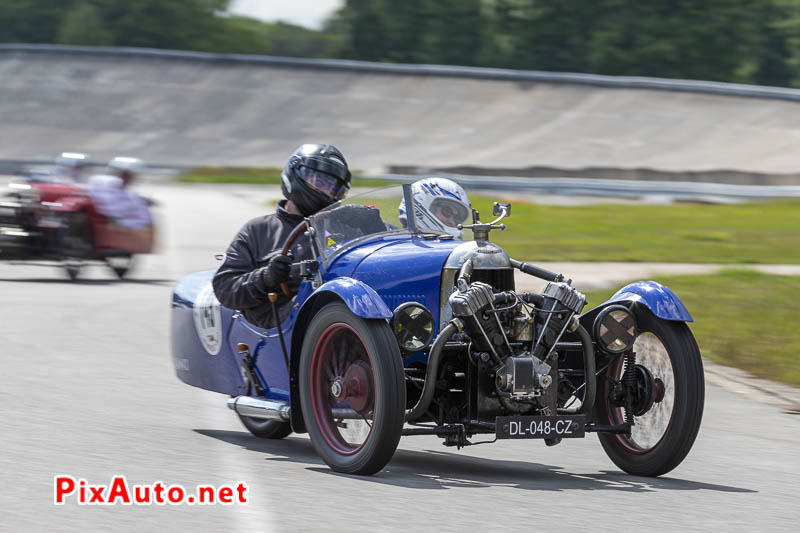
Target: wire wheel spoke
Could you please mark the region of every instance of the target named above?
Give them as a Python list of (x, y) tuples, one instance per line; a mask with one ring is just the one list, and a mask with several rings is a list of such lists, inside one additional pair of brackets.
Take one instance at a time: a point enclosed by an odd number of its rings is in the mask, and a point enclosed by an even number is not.
[[(644, 452), (652, 449), (659, 443), (666, 433), (672, 418), (675, 396), (675, 389), (673, 369), (669, 354), (663, 344), (657, 336), (649, 332), (642, 332), (637, 339), (634, 346), (634, 350), (636, 354), (636, 365), (644, 367), (652, 376), (654, 386), (663, 387), (663, 392), (659, 391), (659, 401), (653, 403), (650, 409), (635, 419), (630, 436), (619, 436), (624, 445), (637, 452)], [(623, 408), (616, 408), (614, 414), (618, 424), (625, 421), (625, 413)], [(621, 362), (614, 377), (621, 381), (626, 370), (626, 364)]]
[(312, 380), (314, 392), (312, 398), (314, 413), (324, 438), (334, 449), (343, 454), (352, 454), (359, 450), (366, 442), (371, 432), (372, 426), (371, 418), (374, 412), (373, 371), (363, 343), (357, 334), (346, 324), (338, 323), (330, 326), (321, 335), (314, 353), (312, 368)]

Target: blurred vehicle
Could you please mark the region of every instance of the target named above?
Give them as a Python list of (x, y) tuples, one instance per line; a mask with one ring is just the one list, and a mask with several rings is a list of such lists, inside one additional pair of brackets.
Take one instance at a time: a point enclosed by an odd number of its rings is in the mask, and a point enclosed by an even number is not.
[[(316, 452), (333, 470), (353, 474), (372, 474), (387, 465), (402, 435), (436, 435), (448, 446), (460, 447), (503, 439), (543, 439), (549, 446), (596, 431), (608, 456), (621, 469), (634, 475), (657, 476), (673, 470), (690, 451), (700, 426), (704, 402), (703, 368), (698, 347), (688, 326), (691, 316), (674, 292), (652, 280), (629, 284), (596, 308), (582, 312), (587, 300), (562, 276), (510, 258), (502, 248), (489, 241), (490, 231), (506, 229), (500, 222), (511, 214), (510, 204), (495, 203), (493, 222), (481, 223), (477, 211), (472, 211), (474, 241), (458, 241), (450, 234), (421, 228), (415, 224), (412, 189), (406, 185), (402, 195), (407, 208), (407, 228), (388, 229), (375, 206), (339, 203), (306, 219), (286, 239), (284, 255), (299, 235), (308, 233), (317, 258), (299, 263), (303, 277), (287, 320), (277, 328), (263, 329), (247, 322), (239, 312), (221, 306), (211, 287), (212, 270), (191, 274), (178, 283), (172, 296), (171, 349), (177, 377), (188, 384), (232, 396), (228, 403), (252, 434), (276, 440), (295, 432), (308, 432)], [(514, 269), (548, 281), (541, 294), (515, 291)]]
[(40, 260), (61, 262), (71, 280), (77, 278), (82, 267), (89, 261), (102, 261), (108, 264), (119, 278), (123, 278), (132, 268), (134, 255), (152, 252), (154, 245), (154, 227), (151, 221), (148, 227), (138, 230), (122, 227), (112, 218), (100, 210), (90, 189), (77, 183), (60, 179), (43, 179), (52, 175), (38, 169), (31, 178), (10, 183), (6, 192), (0, 199), (0, 260)]

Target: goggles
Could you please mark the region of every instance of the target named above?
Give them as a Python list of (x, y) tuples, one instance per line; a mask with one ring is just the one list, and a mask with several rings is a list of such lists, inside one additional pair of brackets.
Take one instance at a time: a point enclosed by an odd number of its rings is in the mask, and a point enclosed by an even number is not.
[(457, 224), (465, 222), (470, 214), (468, 209), (462, 204), (458, 202), (452, 201), (442, 198), (438, 198), (433, 201), (430, 210), (442, 223), (454, 228)]

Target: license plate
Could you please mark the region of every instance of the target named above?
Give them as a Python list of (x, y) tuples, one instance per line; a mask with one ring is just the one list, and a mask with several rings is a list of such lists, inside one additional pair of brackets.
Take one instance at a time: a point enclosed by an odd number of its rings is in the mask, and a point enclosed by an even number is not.
[(501, 439), (529, 439), (552, 438), (585, 438), (586, 417), (582, 415), (558, 415), (556, 416), (502, 416), (496, 418), (496, 438)]

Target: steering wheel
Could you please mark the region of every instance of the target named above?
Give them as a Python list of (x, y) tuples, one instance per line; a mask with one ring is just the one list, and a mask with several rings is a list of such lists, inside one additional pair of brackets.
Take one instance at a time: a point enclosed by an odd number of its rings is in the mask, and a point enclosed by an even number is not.
[[(295, 227), (291, 232), (284, 243), (283, 247), (280, 255), (287, 256), (291, 247), (297, 239), (307, 228), (307, 222), (304, 220)], [(287, 298), (291, 298), (292, 294), (286, 282), (282, 282), (281, 285), (281, 289)], [(270, 293), (268, 296), (270, 300), (277, 299), (277, 293)]]

